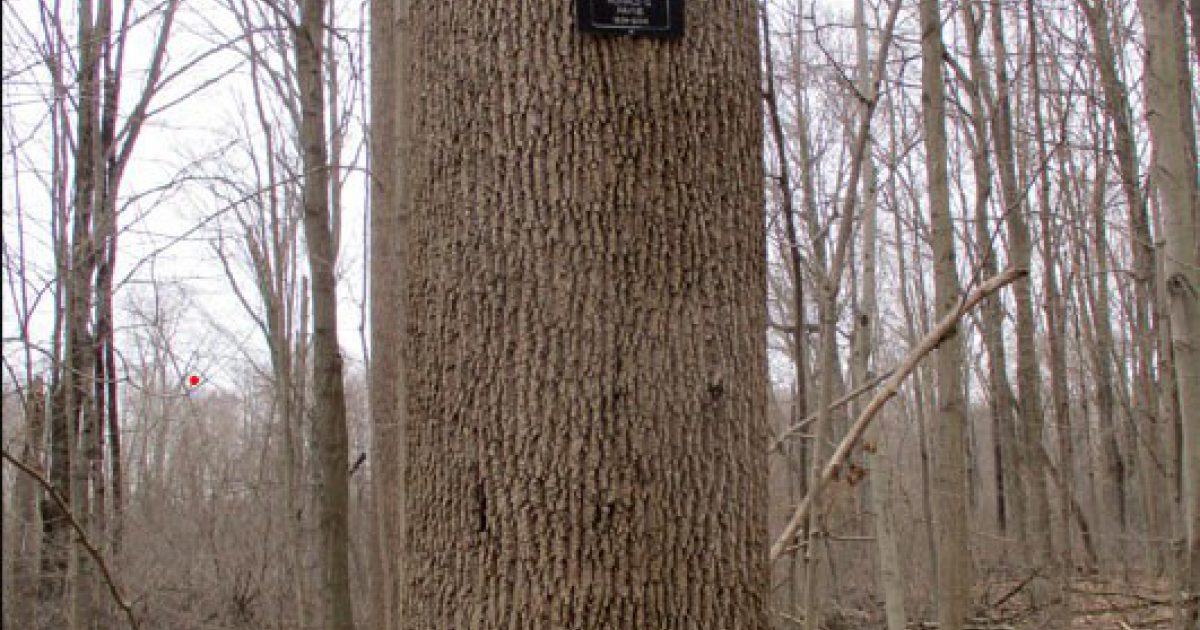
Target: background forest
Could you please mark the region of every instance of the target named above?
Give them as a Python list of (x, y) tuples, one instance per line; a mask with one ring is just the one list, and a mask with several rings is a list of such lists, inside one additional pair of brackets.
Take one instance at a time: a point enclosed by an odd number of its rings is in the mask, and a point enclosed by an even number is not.
[[(766, 341), (769, 401), (760, 457), (768, 460), (768, 536), (758, 550), (771, 563), (763, 594), (772, 628), (1033, 628), (1197, 628), (1200, 591), (1200, 254), (1195, 77), (1200, 76), (1200, 0), (1018, 0), (769, 2), (756, 12), (761, 90), (761, 162), (766, 282), (765, 329), (728, 331)], [(393, 103), (425, 89), (405, 63), (406, 9), (336, 0), (5, 0), (3, 7), (3, 623), (12, 628), (438, 628), (402, 620), (401, 566), (392, 550), (406, 540), (400, 442), (404, 352), (393, 351), (424, 313), (401, 305), (396, 235), (429, 227), (391, 211), (397, 200), (381, 173), (404, 170), (408, 152)], [(692, 12), (748, 3), (691, 0)], [(437, 38), (413, 38), (436, 53)]]

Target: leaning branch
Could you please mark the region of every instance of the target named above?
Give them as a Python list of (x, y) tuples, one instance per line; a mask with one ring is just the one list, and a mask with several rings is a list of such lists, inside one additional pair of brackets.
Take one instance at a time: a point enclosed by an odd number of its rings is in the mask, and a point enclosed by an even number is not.
[(67, 519), (79, 538), (80, 543), (97, 564), (107, 585), (112, 598), (124, 613), (131, 627), (135, 630), (139, 630), (141, 626), (134, 613), (131, 605), (122, 595), (121, 590), (100, 551), (88, 536), (65, 500), (54, 486), (41, 474), (36, 470), (13, 456), (5, 449), (0, 449), (0, 455), (9, 462), (36, 481), (50, 496)]
[(811, 507), (811, 497), (825, 488), (848, 457), (875, 416), (891, 398), (897, 394), (901, 385), (925, 357), (953, 334), (962, 315), (997, 290), (1029, 274), (1027, 269), (1010, 268), (984, 282), (971, 294), (960, 300), (959, 305), (940, 320), (936, 326), (914, 347), (877, 392), (849, 430), (824, 468), (816, 484), (799, 504), (784, 530), (772, 545), (769, 559), (776, 560), (788, 550), (800, 527), (805, 522)]

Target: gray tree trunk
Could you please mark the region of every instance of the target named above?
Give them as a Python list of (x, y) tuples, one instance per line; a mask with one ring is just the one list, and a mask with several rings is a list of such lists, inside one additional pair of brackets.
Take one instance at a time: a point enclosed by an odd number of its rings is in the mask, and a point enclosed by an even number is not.
[[(962, 337), (954, 332), (937, 348), (935, 357), (937, 376), (936, 451), (933, 474), (933, 505), (938, 535), (937, 572), (938, 620), (941, 630), (961, 630), (969, 612), (971, 571), (967, 521), (969, 516), (966, 484), (967, 464), (965, 460), (965, 415), (962, 384), (963, 358)], [(945, 121), (945, 92), (942, 62), (945, 53), (941, 35), (941, 25), (938, 0), (922, 0), (920, 7), (922, 54), (922, 110), (925, 133), (927, 182), (929, 189), (930, 223), (934, 264), (936, 313), (939, 320), (956, 307), (960, 296), (953, 231), (950, 214)]]
[(349, 583), (349, 539), (348, 442), (342, 361), (337, 329), (336, 248), (333, 229), (334, 219), (330, 201), (330, 167), (326, 144), (325, 113), (324, 32), (325, 0), (304, 0), (295, 36), (297, 76), (301, 108), (301, 136), (304, 176), (303, 191), (304, 229), (311, 273), (312, 321), (313, 435), (318, 463), (315, 489), (320, 537), (319, 562), (321, 569), (321, 589), (325, 603), (324, 625), (331, 630), (350, 630), (354, 628)]
[(1190, 609), (1183, 612), (1180, 627), (1194, 627), (1200, 620), (1200, 527), (1200, 232), (1200, 195), (1197, 170), (1197, 146), (1193, 107), (1193, 79), (1189, 68), (1182, 4), (1169, 0), (1141, 0), (1140, 5), (1146, 30), (1147, 50), (1147, 116), (1154, 144), (1153, 177), (1161, 199), (1165, 242), (1164, 279), (1170, 323), (1171, 343), (1182, 425), (1182, 498), (1185, 576), (1181, 588), (1193, 596)]
[(402, 21), (407, 1), (373, 0), (371, 4), (371, 184), (370, 247), (371, 327), (370, 400), (372, 424), (372, 485), (373, 515), (370, 549), (371, 620), (375, 630), (399, 630), (402, 619), (400, 588), (405, 576), (401, 562), (404, 539), (405, 462), (403, 437), (406, 424), (404, 366), (406, 314), (403, 256), (405, 230), (401, 221), (403, 159), (398, 150), (398, 121), (408, 110), (402, 106), (407, 87), (400, 71), (405, 68), (402, 44), (409, 36)]
[[(1018, 408), (1023, 430), (1023, 454), (1025, 495), (1026, 499), (1029, 559), (1035, 566), (1049, 559), (1051, 546), (1050, 516), (1044, 463), (1041, 454), (1043, 430), (1043, 407), (1041, 397), (1041, 379), (1036, 338), (1037, 324), (1033, 307), (1031, 283), (1027, 280), (1016, 283), (1014, 290), (1016, 309)], [(1002, 212), (1007, 227), (1010, 264), (1022, 269), (1030, 269), (1032, 245), (1028, 221), (1029, 207), (1018, 180), (1012, 124), (1012, 113), (1002, 6), (998, 0), (993, 0), (991, 11), (993, 46), (995, 52), (996, 104), (993, 119), (993, 133), (1001, 186)], [(1037, 596), (1043, 591), (1046, 583), (1038, 578), (1032, 591)]]
[[(892, 502), (892, 460), (889, 454), (886, 433), (874, 425), (864, 439), (872, 448), (864, 447), (864, 458), (869, 474), (867, 480), (870, 507), (872, 511), (879, 571), (879, 583), (884, 599), (888, 630), (903, 630), (907, 623), (905, 611), (905, 591), (895, 536), (894, 512)], [(878, 176), (868, 144), (863, 156), (862, 208), (862, 279), (858, 302), (858, 311), (855, 315), (854, 348), (852, 354), (852, 388), (860, 387), (872, 378), (873, 358), (872, 353), (878, 321), (876, 272), (878, 220), (877, 212)], [(863, 0), (856, 0), (854, 7), (854, 17), (856, 41), (857, 86), (866, 100), (878, 99), (871, 81), (869, 46)], [(860, 405), (851, 405), (851, 418), (858, 418)]]

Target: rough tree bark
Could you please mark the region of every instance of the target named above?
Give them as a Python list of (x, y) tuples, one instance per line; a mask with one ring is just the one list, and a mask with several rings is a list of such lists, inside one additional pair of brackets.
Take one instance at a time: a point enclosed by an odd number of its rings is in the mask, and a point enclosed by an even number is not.
[(423, 315), (410, 323), (413, 363), (406, 367), (409, 429), (405, 614), (410, 628), (740, 628), (759, 630), (767, 627), (765, 404), (765, 301), (760, 79), (754, 2), (719, 0), (688, 16), (687, 33), (678, 41), (599, 37), (575, 32), (569, 3), (466, 0), (428, 5), (411, 15), (411, 84), (423, 86), (413, 97), (405, 172), (412, 199), (406, 260), (412, 306)]

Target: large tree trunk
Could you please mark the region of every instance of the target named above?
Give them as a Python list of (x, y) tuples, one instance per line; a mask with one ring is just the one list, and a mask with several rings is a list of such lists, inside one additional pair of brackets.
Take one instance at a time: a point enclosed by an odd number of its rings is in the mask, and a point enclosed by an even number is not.
[[(937, 389), (936, 452), (933, 478), (934, 506), (938, 540), (937, 567), (938, 619), (941, 630), (961, 630), (969, 611), (971, 571), (967, 524), (969, 513), (966, 488), (965, 433), (966, 421), (962, 387), (963, 353), (961, 336), (954, 332), (936, 350)], [(938, 320), (957, 307), (960, 291), (955, 259), (954, 233), (950, 213), (945, 122), (944, 80), (942, 67), (943, 51), (938, 0), (922, 0), (920, 7), (922, 54), (922, 111), (925, 130), (926, 158), (935, 282), (935, 297)]]
[(412, 84), (423, 88), (414, 96), (407, 182), (412, 192), (408, 262), (411, 302), (423, 315), (410, 323), (413, 364), (407, 367), (409, 472), (405, 612), (410, 628), (766, 628), (765, 295), (759, 63), (754, 2), (721, 0), (688, 15), (687, 33), (677, 42), (577, 34), (569, 4), (468, 0), (432, 5), (412, 14)]
[[(1165, 247), (1164, 271), (1171, 340), (1182, 426), (1182, 507), (1184, 522), (1186, 576), (1181, 588), (1194, 596), (1200, 593), (1200, 296), (1200, 220), (1200, 194), (1198, 190), (1196, 133), (1193, 115), (1192, 79), (1188, 63), (1182, 4), (1169, 0), (1140, 0), (1147, 41), (1147, 116), (1154, 144), (1153, 177), (1162, 201)], [(1190, 610), (1186, 611), (1180, 627), (1197, 624), (1200, 613), (1200, 604), (1193, 600)]]

